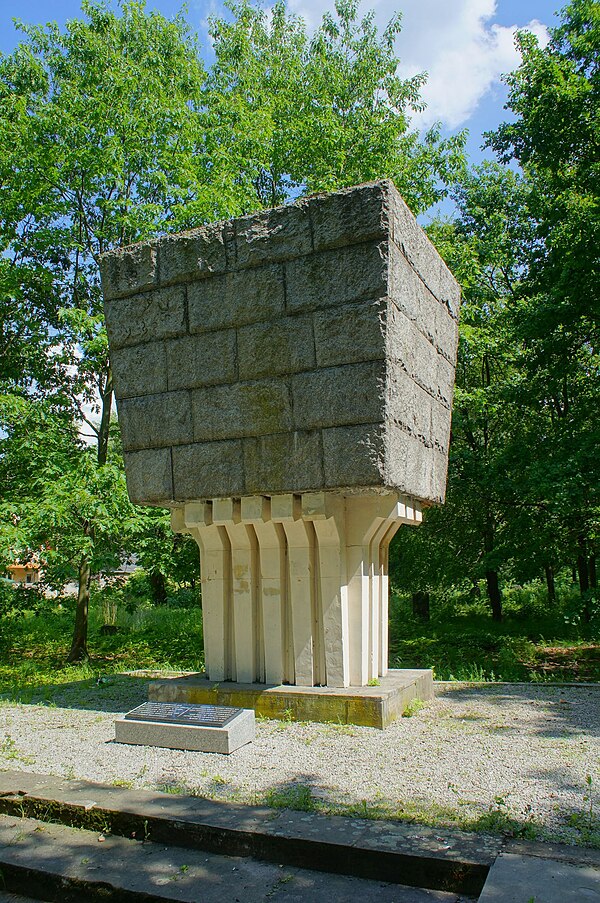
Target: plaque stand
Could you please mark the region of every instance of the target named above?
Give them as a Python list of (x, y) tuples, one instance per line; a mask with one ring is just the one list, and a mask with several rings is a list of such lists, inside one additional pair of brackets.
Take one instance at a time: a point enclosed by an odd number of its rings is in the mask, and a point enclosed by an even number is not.
[(115, 741), (121, 743), (227, 754), (252, 741), (255, 736), (255, 717), (254, 710), (213, 704), (175, 703), (150, 701), (139, 706), (122, 717), (115, 720)]

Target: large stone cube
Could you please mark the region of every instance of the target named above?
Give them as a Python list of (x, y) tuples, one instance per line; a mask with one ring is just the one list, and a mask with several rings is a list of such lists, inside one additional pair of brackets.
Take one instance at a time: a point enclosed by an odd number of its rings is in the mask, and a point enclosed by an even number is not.
[(294, 204), (103, 255), (101, 266), (107, 325), (130, 496), (136, 504), (175, 505), (196, 499), (327, 490), (375, 491), (394, 490), (425, 502), (442, 502), (444, 496), (456, 349), (459, 287), (389, 180), (298, 201)]

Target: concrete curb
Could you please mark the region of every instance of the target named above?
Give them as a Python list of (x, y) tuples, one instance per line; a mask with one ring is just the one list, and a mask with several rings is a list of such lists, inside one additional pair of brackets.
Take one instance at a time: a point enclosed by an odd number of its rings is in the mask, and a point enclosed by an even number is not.
[(502, 839), (433, 829), (426, 827), (240, 805), (148, 791), (131, 791), (83, 781), (67, 781), (56, 777), (14, 772), (0, 773), (0, 812), (92, 830), (230, 856), (239, 856), (301, 868), (476, 896), (481, 892), (490, 868), (502, 848)]

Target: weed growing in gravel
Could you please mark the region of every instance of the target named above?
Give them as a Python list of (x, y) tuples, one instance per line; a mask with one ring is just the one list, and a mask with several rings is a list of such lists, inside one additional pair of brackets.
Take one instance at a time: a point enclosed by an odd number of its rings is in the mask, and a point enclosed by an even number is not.
[(426, 703), (418, 697), (411, 699), (405, 708), (402, 713), (402, 717), (406, 718), (411, 717), (417, 713), (426, 706)]
[(292, 784), (286, 787), (273, 788), (267, 791), (265, 798), (265, 803), (272, 808), (277, 809), (292, 809), (298, 811), (312, 812), (316, 810), (317, 806), (312, 794), (310, 786), (303, 784)]

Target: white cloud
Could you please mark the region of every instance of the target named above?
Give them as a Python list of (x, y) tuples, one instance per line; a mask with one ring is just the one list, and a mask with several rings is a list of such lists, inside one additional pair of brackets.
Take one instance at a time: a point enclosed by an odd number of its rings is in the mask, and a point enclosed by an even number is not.
[[(519, 63), (519, 56), (514, 44), (514, 33), (519, 28), (526, 28), (534, 33), (543, 45), (548, 41), (548, 33), (545, 25), (536, 20), (505, 27), (494, 21), (497, 8), (496, 0), (405, 0), (401, 3), (403, 28), (396, 47), (401, 61), (400, 74), (406, 77), (424, 71), (428, 73), (427, 83), (421, 91), (428, 108), (413, 118), (413, 123), (423, 129), (439, 119), (446, 128), (458, 128), (468, 120), (487, 93), (499, 82), (501, 74), (513, 70)], [(324, 6), (316, 0), (291, 0), (290, 8), (304, 17), (309, 27), (314, 28), (320, 20)], [(374, 5), (379, 25), (386, 24), (398, 7), (393, 0), (376, 0), (364, 5), (365, 10)]]

